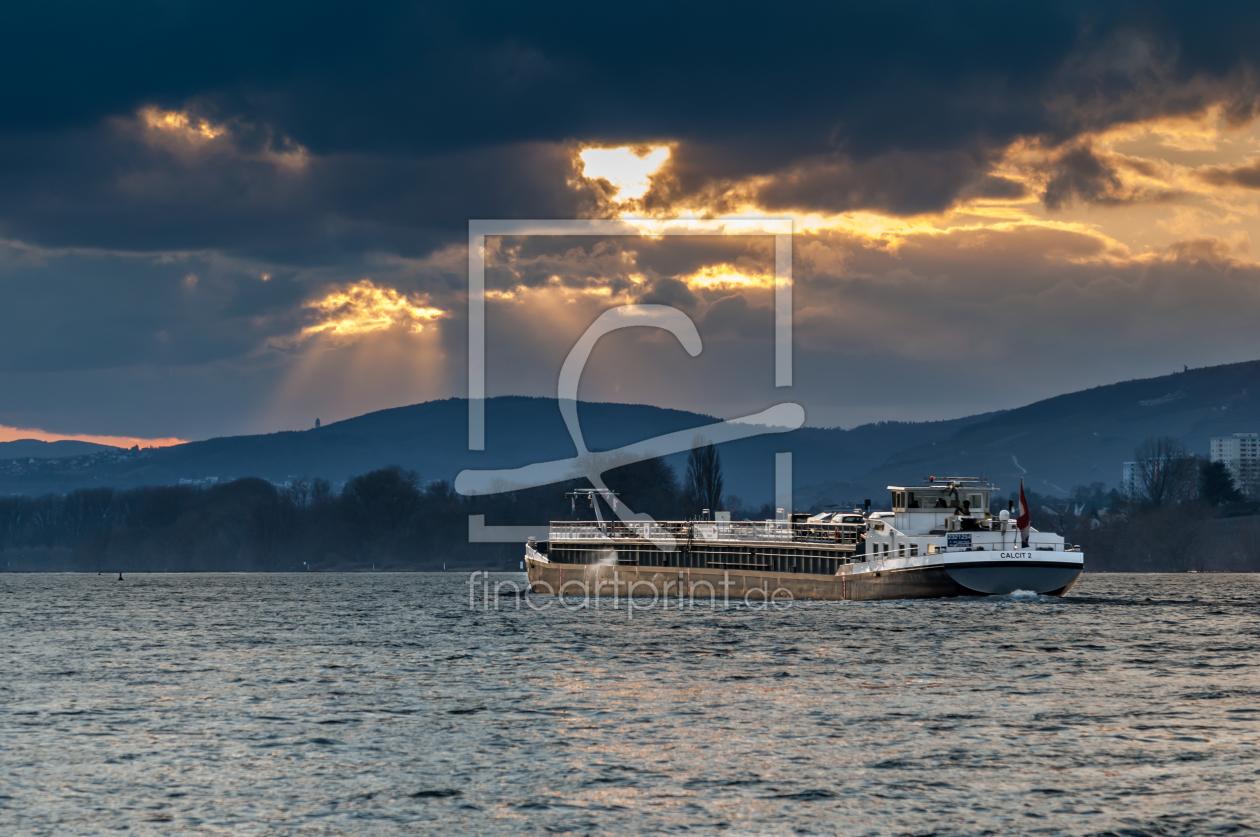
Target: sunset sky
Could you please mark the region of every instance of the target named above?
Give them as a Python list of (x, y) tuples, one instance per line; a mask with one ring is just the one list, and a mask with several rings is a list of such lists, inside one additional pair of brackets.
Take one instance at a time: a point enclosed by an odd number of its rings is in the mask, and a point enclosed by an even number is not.
[(4, 105), (0, 110), (0, 438), (112, 438), (119, 444), (294, 429), (466, 391), (468, 219), (791, 217), (794, 221), (795, 386), (774, 390), (772, 237), (495, 238), (487, 242), (488, 394), (554, 395), (563, 356), (602, 309), (635, 301), (677, 305), (697, 322), (705, 350), (693, 359), (669, 336), (640, 329), (606, 337), (583, 378), (582, 398), (647, 403), (736, 417), (789, 398), (805, 405), (809, 425), (958, 417), (1119, 380), (1260, 356), (1260, 8), (1189, 5), (835, 4), (422, 5), (216, 4), (29, 6), (2, 10)]

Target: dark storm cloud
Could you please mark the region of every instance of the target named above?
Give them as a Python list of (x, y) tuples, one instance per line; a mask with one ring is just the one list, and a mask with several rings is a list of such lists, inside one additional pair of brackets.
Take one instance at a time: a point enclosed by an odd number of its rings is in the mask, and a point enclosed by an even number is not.
[(1075, 200), (1112, 205), (1129, 201), (1122, 194), (1123, 184), (1115, 168), (1094, 154), (1090, 146), (1086, 145), (1068, 151), (1059, 157), (1052, 166), (1051, 177), (1042, 195), (1043, 202), (1049, 209), (1058, 209)]
[(910, 153), (898, 151), (883, 155), (858, 164), (848, 159), (829, 161), (809, 161), (773, 179), (769, 184), (756, 190), (754, 200), (773, 211), (796, 209), (830, 212), (840, 212), (857, 209), (877, 209), (893, 214), (906, 215), (939, 210), (949, 205), (968, 187), (982, 178), (985, 161), (966, 151), (938, 153)]
[(1260, 161), (1243, 166), (1231, 168), (1219, 167), (1209, 167), (1198, 174), (1205, 181), (1214, 185), (1232, 185), (1252, 189), (1260, 189)]
[[(1040, 136), (1056, 144), (1115, 122), (1194, 110), (1222, 100), (1236, 118), (1255, 111), (1251, 58), (1259, 11), (1232, 9), (1226, 27), (1209, 7), (968, 4), (762, 5), (383, 4), (364, 9), (332, 4), (193, 4), (116, 7), (9, 4), (0, 24), (11, 35), (0, 61), (8, 85), (0, 122), (4, 227), (41, 244), (76, 235), (165, 247), (225, 246), (266, 254), (433, 248), (468, 217), (564, 217), (586, 200), (567, 186), (566, 162), (540, 148), (575, 140), (625, 143), (667, 138), (680, 143), (670, 169), (676, 196), (714, 196), (726, 184), (763, 176), (753, 195), (773, 206), (824, 210), (870, 208), (899, 213), (931, 211), (994, 186), (986, 172), (995, 152), (1018, 136)], [(256, 160), (221, 159), (174, 167), (100, 133), (107, 119), (129, 116), (145, 105), (195, 109), (207, 118), (301, 144), (313, 157), (302, 177), (286, 179)], [(134, 192), (119, 193), (118, 170), (140, 184)]]
[(665, 277), (656, 281), (637, 301), (643, 304), (656, 304), (672, 306), (685, 310), (690, 310), (695, 308), (697, 301), (696, 296), (684, 282), (673, 278)]
[(227, 122), (224, 135), (193, 149), (160, 144), (130, 116), (52, 135), (25, 133), (0, 135), (0, 234), (53, 247), (73, 246), (132, 251), (217, 249), (249, 257), (299, 263), (342, 261), (375, 249), (410, 255), (425, 253), (461, 235), (470, 216), (509, 217), (534, 213), (562, 217), (577, 214), (586, 195), (563, 186), (574, 175), (572, 160), (562, 147), (538, 144), (470, 150), (427, 157), (392, 157), (353, 153), (312, 158), (249, 147), (248, 127)]
[(5, 301), (0, 316), (0, 372), (44, 372), (73, 369), (103, 369), (139, 364), (182, 366), (203, 364), (247, 355), (268, 338), (290, 333), (300, 325), (298, 308), (307, 290), (288, 276), (274, 276), (267, 280), (202, 255), (160, 259), (84, 253), (48, 253), (16, 259), (0, 244), (0, 293)]
[(702, 321), (702, 328), (705, 335), (716, 337), (734, 336), (744, 341), (755, 341), (768, 346), (773, 338), (774, 318), (772, 306), (763, 305), (750, 305), (748, 300), (744, 295), (734, 294), (719, 299), (710, 306)]
[(1157, 175), (1156, 168), (1144, 160), (1110, 159), (1098, 153), (1087, 143), (1073, 147), (1069, 148), (1043, 167), (1043, 173), (1048, 179), (1041, 196), (1043, 204), (1050, 210), (1062, 209), (1076, 202), (1106, 206), (1120, 206), (1138, 203), (1165, 202), (1179, 197), (1182, 193), (1172, 189), (1140, 188), (1126, 185), (1120, 171), (1122, 167), (1152, 177)]
[[(798, 129), (831, 133), (841, 124), (860, 155), (880, 151), (907, 127), (932, 118), (937, 136), (911, 143), (932, 149), (973, 135), (978, 114), (1001, 132), (1036, 124), (1038, 106), (1009, 107), (1010, 93), (1033, 91), (1080, 41), (1083, 18), (1078, 7), (1025, 7), (1015, 14), (998, 4), (948, 8), (928, 3), (879, 8), (816, 3), (771, 9), (753, 4), (637, 4), (632, 8), (560, 2), (543, 6), (500, 3), (433, 4), (387, 3), (363, 9), (320, 3), (196, 3), (119, 8), (11, 6), (2, 21), (14, 37), (7, 45), (4, 70), (17, 81), (0, 125), (20, 129), (89, 124), (153, 101), (172, 107), (198, 96), (210, 106), (272, 124), (322, 154), (336, 151), (437, 150), (593, 134), (637, 139), (654, 132), (697, 139), (780, 135), (776, 148), (817, 144)], [(993, 113), (1002, 97), (1009, 101), (999, 117)], [(967, 90), (939, 96), (966, 81)]]

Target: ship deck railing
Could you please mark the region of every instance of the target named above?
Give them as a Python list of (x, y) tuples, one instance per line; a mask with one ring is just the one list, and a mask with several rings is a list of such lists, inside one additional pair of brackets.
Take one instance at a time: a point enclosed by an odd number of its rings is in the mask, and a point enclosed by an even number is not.
[(611, 521), (602, 523), (595, 521), (553, 521), (550, 525), (550, 541), (610, 540), (651, 540), (670, 538), (677, 540), (716, 541), (835, 544), (856, 544), (866, 524), (831, 524), (777, 521), (669, 521), (637, 522)]

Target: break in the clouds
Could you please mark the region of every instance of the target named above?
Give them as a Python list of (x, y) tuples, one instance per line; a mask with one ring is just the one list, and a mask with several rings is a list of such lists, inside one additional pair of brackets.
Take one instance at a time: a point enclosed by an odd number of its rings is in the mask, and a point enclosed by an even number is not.
[[(795, 219), (796, 387), (813, 424), (949, 416), (1011, 406), (1056, 392), (1180, 367), (1253, 358), (1260, 206), (1260, 91), (1252, 55), (1260, 12), (1199, 4), (1096, 8), (1093, 4), (732, 7), (639, 4), (633, 7), (384, 4), (365, 10), (331, 6), (216, 4), (145, 7), (11, 7), (0, 13), (9, 40), (0, 62), (7, 84), (0, 130), (0, 425), (65, 434), (183, 439), (305, 425), (463, 391), (467, 220), (477, 218), (778, 216)], [(604, 338), (583, 380), (583, 396), (740, 415), (784, 397), (773, 388), (771, 239), (626, 238), (492, 239), (487, 257), (490, 392), (550, 393), (567, 348), (602, 309), (631, 301), (676, 305), (697, 322), (706, 350), (692, 359), (668, 338), (643, 329)]]

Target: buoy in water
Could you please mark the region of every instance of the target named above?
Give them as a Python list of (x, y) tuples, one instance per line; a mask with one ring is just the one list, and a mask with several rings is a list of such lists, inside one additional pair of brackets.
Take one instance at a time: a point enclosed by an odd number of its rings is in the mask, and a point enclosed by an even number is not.
[(123, 580), (123, 575), (120, 571), (119, 575), (118, 580)]

